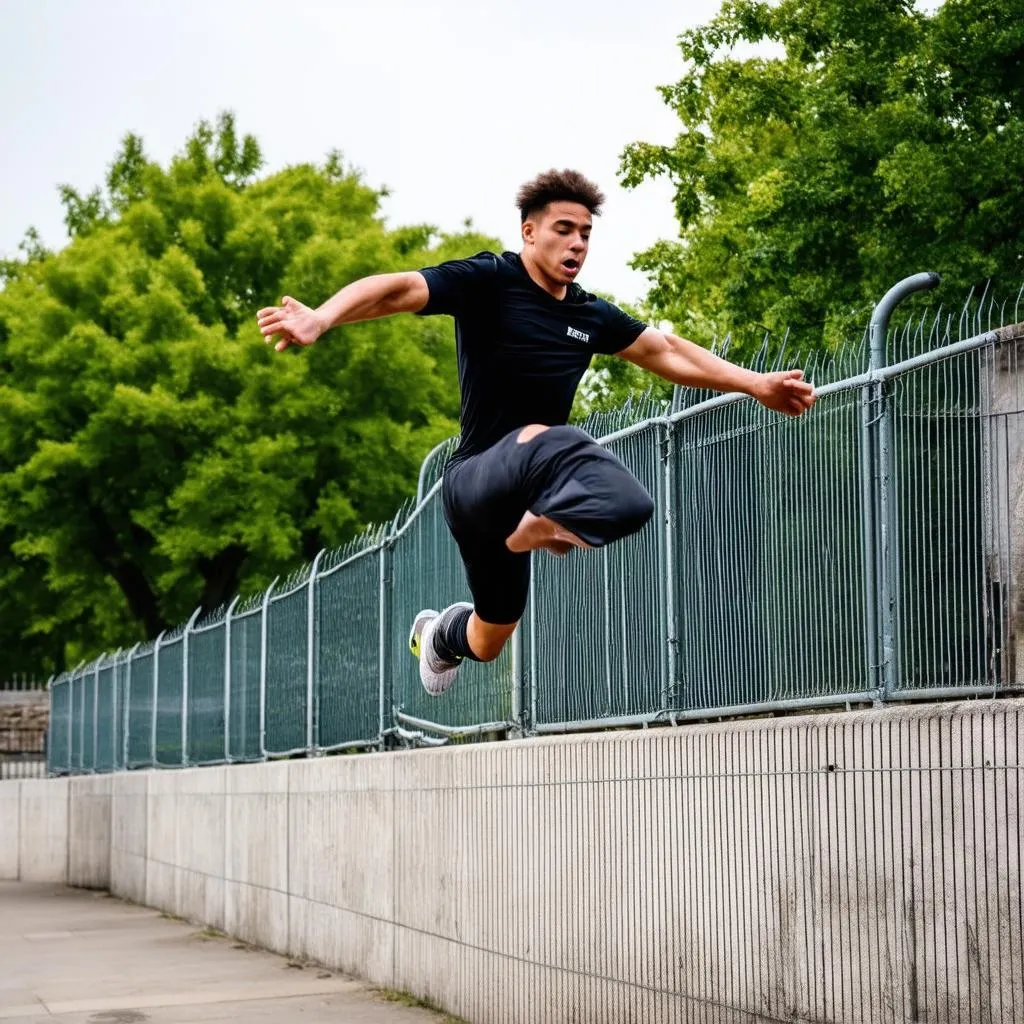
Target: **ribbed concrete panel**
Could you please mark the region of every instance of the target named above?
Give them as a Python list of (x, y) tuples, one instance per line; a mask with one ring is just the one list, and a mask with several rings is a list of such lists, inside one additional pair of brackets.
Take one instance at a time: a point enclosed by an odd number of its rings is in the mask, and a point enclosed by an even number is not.
[(1021, 945), (1019, 704), (998, 703), (893, 710), (457, 749), (396, 757), (396, 986), (424, 995), (471, 1021), (692, 1021), (967, 1022), (1024, 1020), (1024, 952)]
[(289, 934), (288, 858), (289, 836), (288, 798), (289, 763), (279, 762), (232, 766), (226, 770), (227, 799), (225, 876), (226, 880), (226, 930), (231, 934), (279, 952), (287, 952)]
[(68, 833), (68, 884), (85, 888), (108, 889), (110, 882), (111, 832), (111, 795), (113, 776), (109, 775), (71, 777), (68, 781), (70, 793), (68, 807), (69, 822)]
[(178, 872), (176, 913), (185, 919), (202, 922), (222, 930), (225, 924), (226, 788), (226, 767), (212, 767), (179, 772), (176, 807), (177, 821), (177, 848), (175, 862)]
[(21, 780), (20, 785), (20, 880), (25, 881), (45, 881), (63, 883), (67, 880), (68, 840), (68, 801), (69, 787), (67, 779), (48, 779), (44, 780)]
[(394, 909), (394, 811), (393, 778), (396, 757), (381, 754), (358, 757), (336, 757), (325, 761), (295, 762), (290, 765), (289, 826), (290, 952), (326, 963), (380, 984), (390, 985), (393, 959)]
[(20, 780), (2, 780), (0, 784), (0, 880), (15, 880), (19, 879), (20, 829)]
[(148, 816), (147, 806), (150, 772), (127, 773), (123, 772), (112, 775), (111, 810), (111, 891), (117, 895), (138, 902), (146, 902)]
[[(455, 747), (449, 749), (149, 774), (147, 890), (155, 905), (182, 909), (184, 877), (212, 877), (190, 914), (215, 925), (217, 850), (223, 858), (225, 930), (250, 941), (311, 958), (425, 997), (476, 1024), (695, 1022), (721, 1024), (799, 1021), (805, 1024), (1006, 1024), (1024, 1019), (1024, 946), (1022, 942), (1020, 782), (1024, 702), (977, 702)], [(139, 841), (121, 801), (145, 800), (144, 775), (133, 792), (114, 784), (111, 864), (129, 869)], [(22, 800), (21, 821), (42, 822), (44, 793), (52, 812), (62, 784), (49, 781)]]

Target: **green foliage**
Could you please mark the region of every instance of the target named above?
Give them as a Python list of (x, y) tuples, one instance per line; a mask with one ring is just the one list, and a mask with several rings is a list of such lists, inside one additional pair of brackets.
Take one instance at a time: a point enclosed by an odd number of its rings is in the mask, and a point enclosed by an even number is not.
[(311, 350), (277, 355), (257, 334), (255, 311), (289, 293), (314, 305), (360, 275), (420, 266), (497, 244), (471, 232), (441, 239), (426, 225), (387, 230), (378, 213), (379, 195), (331, 153), (324, 167), (300, 165), (260, 179), (261, 151), (251, 135), (240, 139), (230, 114), (213, 126), (203, 122), (166, 169), (146, 159), (140, 139), (127, 135), (102, 189), (83, 197), (68, 187), (61, 188), (71, 243), (58, 254), (46, 253), (30, 233), (21, 259), (4, 265), (0, 309), (0, 507), (0, 671), (62, 667), (68, 660), (133, 642), (185, 618), (196, 605), (217, 606), (244, 585), (251, 590), (323, 547), (342, 543), (369, 522), (385, 519), (414, 487), (421, 456), (457, 429), (458, 394), (451, 324), (439, 319), (397, 318), (331, 331)]
[[(829, 344), (863, 326), (872, 305), (890, 285), (907, 274), (927, 269), (942, 272), (951, 297), (996, 275), (1016, 281), (1024, 267), (1024, 24), (1018, 0), (950, 0), (928, 15), (905, 0), (727, 0), (714, 20), (679, 37), (686, 74), (661, 92), (683, 125), (672, 145), (632, 144), (623, 154), (622, 175), (627, 186), (664, 174), (673, 182), (679, 239), (660, 242), (637, 256), (634, 265), (652, 275), (651, 307), (692, 337), (722, 336), (728, 325), (762, 325), (776, 331), (790, 324)], [(736, 48), (753, 46), (760, 55), (741, 59)]]

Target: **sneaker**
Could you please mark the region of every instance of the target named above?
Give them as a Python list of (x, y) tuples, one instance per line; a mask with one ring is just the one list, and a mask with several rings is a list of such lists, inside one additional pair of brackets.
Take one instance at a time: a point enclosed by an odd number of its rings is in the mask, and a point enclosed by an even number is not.
[(432, 696), (440, 696), (454, 683), (462, 660), (452, 663), (442, 660), (436, 653), (433, 646), (433, 635), (444, 616), (462, 608), (473, 608), (465, 602), (450, 606), (440, 613), (431, 609), (426, 609), (417, 614), (411, 629), (409, 641), (410, 651), (418, 658), (421, 682), (426, 692)]

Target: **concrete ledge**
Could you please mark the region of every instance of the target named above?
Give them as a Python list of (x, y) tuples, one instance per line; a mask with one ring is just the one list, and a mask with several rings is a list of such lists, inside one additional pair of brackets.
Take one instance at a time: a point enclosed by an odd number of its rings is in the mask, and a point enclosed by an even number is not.
[(1009, 1020), (1024, 1001), (1021, 792), (1024, 701), (981, 701), (451, 747), (445, 749), (68, 780), (24, 781), (0, 785), (0, 870), (61, 881), (66, 857), (73, 877), (101, 878), (105, 841), (112, 889), (271, 949), (309, 958), (434, 1001), (466, 1019), (515, 1022), (576, 1021), (590, 1024), (699, 1019), (710, 1024), (902, 1020)]

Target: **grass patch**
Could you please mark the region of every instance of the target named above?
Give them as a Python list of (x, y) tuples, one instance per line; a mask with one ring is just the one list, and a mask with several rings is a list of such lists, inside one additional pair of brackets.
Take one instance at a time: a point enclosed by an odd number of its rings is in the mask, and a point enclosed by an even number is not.
[(215, 939), (222, 939), (227, 938), (225, 933), (213, 927), (207, 927), (193, 933), (192, 937), (203, 941)]
[(469, 1024), (461, 1018), (446, 1014), (443, 1009), (428, 999), (422, 999), (405, 992), (392, 989), (374, 989), (377, 996), (383, 1000), (404, 1006), (429, 1010), (440, 1015), (442, 1019), (442, 1024)]

